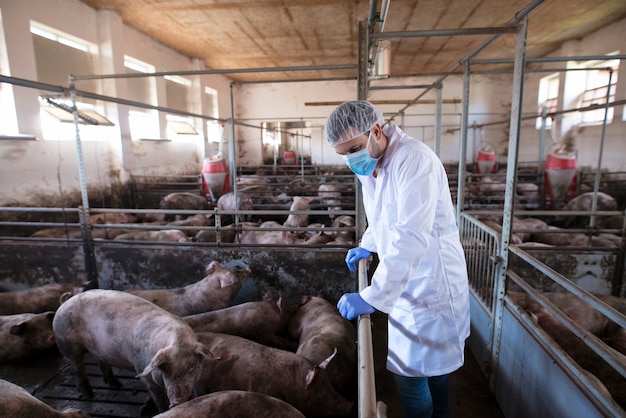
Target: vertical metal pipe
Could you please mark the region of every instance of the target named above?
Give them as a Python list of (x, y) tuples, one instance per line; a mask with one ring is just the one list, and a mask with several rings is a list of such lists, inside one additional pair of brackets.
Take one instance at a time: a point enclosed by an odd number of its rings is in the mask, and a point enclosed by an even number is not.
[[(597, 199), (601, 174), (601, 170), (606, 131), (607, 122), (610, 105), (610, 93), (613, 74), (613, 69), (609, 67), (609, 79), (608, 81), (606, 98), (605, 102), (604, 117), (602, 126), (600, 147), (598, 157), (598, 161), (595, 174), (592, 204), (591, 211), (594, 212), (597, 210)], [(590, 216), (589, 225), (592, 229), (595, 225), (595, 214)]]
[(492, 393), (496, 393), (496, 381), (498, 373), (498, 366), (500, 343), (502, 332), (502, 318), (508, 260), (508, 253), (511, 234), (511, 225), (513, 217), (515, 192), (516, 192), (516, 177), (519, 148), (525, 63), (528, 19), (524, 18), (518, 26), (516, 41), (511, 112), (510, 117), (509, 148), (507, 164), (507, 177), (505, 189), (505, 197), (501, 236), (502, 241), (499, 258), (501, 262), (498, 264), (496, 278), (494, 285), (495, 304), (492, 321), (490, 368), (489, 385)]
[(466, 60), (464, 68), (463, 91), (463, 101), (461, 121), (461, 132), (459, 148), (458, 178), (457, 199), (457, 225), (460, 225), (460, 218), (464, 203), (464, 190), (465, 180), (467, 144), (469, 109), (470, 83), (470, 62)]
[[(230, 84), (230, 109), (231, 113), (230, 122), (229, 154), (229, 161), (230, 181), (231, 189), (234, 194), (235, 208), (238, 208), (238, 202), (236, 174), (236, 162), (235, 133), (235, 120), (234, 101), (234, 97), (233, 88), (234, 84), (232, 81)], [(238, 216), (235, 216), (235, 223), (238, 219)]]
[[(546, 137), (547, 117), (547, 106), (543, 105), (541, 115), (542, 120), (540, 134), (540, 140), (538, 158), (539, 191), (540, 191), (539, 195), (541, 199), (541, 206), (543, 209), (543, 204), (545, 201), (545, 189), (544, 185), (545, 165), (545, 141)], [(550, 128), (553, 129), (554, 125)]]
[(79, 213), (83, 243), (83, 249), (87, 276), (89, 281), (98, 279), (97, 270), (89, 218), (89, 202), (84, 165), (84, 161), (78, 118), (78, 111), (76, 101), (76, 93), (74, 76), (70, 75), (69, 80), (70, 95), (72, 103), (73, 115), (73, 121), (75, 129), (75, 134), (77, 157), (82, 204), (80, 208)]

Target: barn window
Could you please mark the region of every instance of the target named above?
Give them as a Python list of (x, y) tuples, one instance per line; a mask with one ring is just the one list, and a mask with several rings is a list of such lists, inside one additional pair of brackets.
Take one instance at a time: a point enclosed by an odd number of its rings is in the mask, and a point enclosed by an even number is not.
[(177, 76), (165, 76), (166, 84), (166, 97), (167, 107), (172, 109), (190, 112), (189, 89), (192, 84), (191, 81), (183, 77)]
[(158, 116), (157, 112), (152, 110), (143, 111), (131, 110), (129, 113), (129, 119), (130, 131), (132, 140), (155, 140), (160, 139)]
[[(125, 79), (127, 85), (125, 91), (120, 92), (120, 96), (129, 100), (146, 104), (155, 105), (156, 103), (156, 82), (155, 77), (132, 77)], [(129, 56), (124, 56), (124, 65), (128, 73), (154, 73), (156, 68), (152, 65)]]
[[(538, 100), (538, 114), (541, 115), (545, 105), (548, 114), (557, 111), (559, 88), (559, 77), (558, 73), (556, 73), (542, 78), (539, 83)], [(542, 125), (542, 118), (540, 117), (536, 121), (536, 128), (540, 129)], [(549, 128), (552, 126), (552, 118), (548, 117), (546, 120), (546, 127)]]
[[(69, 86), (69, 75), (95, 74), (95, 63), (98, 53), (97, 46), (81, 39), (36, 22), (31, 21), (30, 31), (31, 31), (34, 48), (38, 81), (49, 84), (65, 86)], [(76, 89), (97, 92), (97, 82), (92, 80), (77, 82)]]
[[(588, 110), (582, 112), (581, 119), (583, 124), (595, 124), (603, 122), (605, 115), (605, 105), (608, 92), (610, 102), (614, 102), (618, 77), (618, 72), (619, 60), (615, 59), (595, 63), (588, 65), (589, 71), (586, 71), (585, 90), (581, 95), (578, 107), (580, 109), (591, 107), (597, 107), (597, 109)], [(607, 122), (612, 121), (613, 115), (613, 107), (609, 107), (607, 115)]]

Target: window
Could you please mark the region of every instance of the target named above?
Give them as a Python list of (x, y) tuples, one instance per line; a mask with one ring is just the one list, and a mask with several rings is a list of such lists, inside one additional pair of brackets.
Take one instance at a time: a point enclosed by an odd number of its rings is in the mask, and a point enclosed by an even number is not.
[[(95, 60), (99, 51), (95, 45), (81, 39), (36, 22), (31, 22), (30, 29), (32, 36), (36, 62), (38, 81), (54, 85), (69, 86), (69, 75), (95, 74)], [(93, 80), (78, 81), (76, 89), (97, 92), (97, 82)]]
[(141, 111), (131, 110), (129, 113), (129, 121), (131, 136), (132, 140), (151, 139), (155, 140), (160, 139), (158, 115), (156, 111)]
[[(596, 124), (604, 121), (606, 100), (608, 91), (610, 103), (615, 101), (615, 97), (618, 75), (619, 60), (615, 59), (592, 64), (587, 66), (590, 70), (586, 72), (585, 91), (581, 94), (578, 108), (581, 109), (592, 106), (598, 106), (598, 108), (593, 110), (584, 110), (581, 114), (583, 124)], [(612, 121), (614, 108), (609, 106), (607, 117), (607, 122)]]
[[(146, 104), (156, 104), (156, 81), (154, 77), (133, 77), (126, 79), (127, 90), (124, 92), (119, 95), (129, 100)], [(155, 67), (149, 64), (128, 56), (124, 56), (124, 65), (129, 73), (155, 73)]]
[(206, 115), (215, 118), (219, 118), (218, 106), (217, 95), (217, 91), (208, 87), (205, 87), (206, 107)]
[(207, 127), (208, 143), (220, 143), (220, 141), (223, 141), (223, 136), (225, 132), (224, 127), (220, 122), (211, 120), (207, 120)]
[(190, 112), (188, 98), (189, 88), (192, 84), (190, 80), (179, 76), (165, 76), (166, 82), (166, 89), (167, 107), (172, 109)]
[[(555, 112), (557, 110), (559, 87), (559, 75), (557, 73), (542, 78), (539, 83), (538, 102), (538, 114), (541, 115), (544, 105), (547, 109), (547, 113)], [(542, 125), (542, 119), (540, 116), (536, 121), (536, 128), (540, 129)], [(546, 118), (546, 128), (550, 128), (552, 125), (552, 118)]]

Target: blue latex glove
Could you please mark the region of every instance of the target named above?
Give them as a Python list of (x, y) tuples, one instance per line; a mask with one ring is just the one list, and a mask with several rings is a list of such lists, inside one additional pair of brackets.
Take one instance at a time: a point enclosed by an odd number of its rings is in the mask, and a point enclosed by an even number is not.
[(357, 263), (360, 259), (369, 257), (370, 253), (371, 252), (361, 247), (356, 247), (356, 248), (349, 249), (345, 258), (346, 263), (350, 271), (357, 271)]
[(345, 293), (340, 299), (337, 305), (338, 310), (344, 318), (351, 320), (361, 315), (374, 313), (376, 309), (369, 304), (361, 297), (359, 293)]

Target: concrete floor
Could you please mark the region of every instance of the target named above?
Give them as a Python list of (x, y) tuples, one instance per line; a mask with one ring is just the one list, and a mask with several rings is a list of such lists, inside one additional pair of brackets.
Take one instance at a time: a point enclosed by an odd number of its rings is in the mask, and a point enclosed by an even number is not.
[[(465, 364), (458, 370), (450, 375), (450, 383), (451, 387), (450, 400), (451, 418), (505, 418), (495, 399), (488, 389), (488, 382), (470, 351), (466, 346), (465, 355)], [(387, 404), (387, 418), (402, 418), (401, 406), (392, 375), (385, 369), (386, 355), (386, 333), (387, 319), (385, 315), (378, 313), (372, 315), (374, 351), (374, 361), (376, 373), (376, 386), (377, 400)]]

